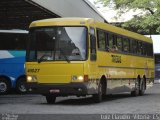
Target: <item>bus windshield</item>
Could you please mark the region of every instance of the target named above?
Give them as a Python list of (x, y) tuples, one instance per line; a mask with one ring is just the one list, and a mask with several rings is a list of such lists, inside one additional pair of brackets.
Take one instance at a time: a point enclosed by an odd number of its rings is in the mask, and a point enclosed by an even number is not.
[(87, 31), (86, 27), (45, 27), (43, 28), (36, 28), (31, 30), (30, 33), (30, 37), (29, 46), (27, 52), (27, 61), (36, 61), (40, 62), (45, 61), (64, 61), (81, 60), (85, 60), (87, 55), (86, 54), (86, 46)]

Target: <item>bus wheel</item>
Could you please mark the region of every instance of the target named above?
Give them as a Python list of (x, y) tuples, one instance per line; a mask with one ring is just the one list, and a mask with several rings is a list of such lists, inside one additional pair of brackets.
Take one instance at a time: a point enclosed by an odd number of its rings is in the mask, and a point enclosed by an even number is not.
[(9, 82), (9, 81), (4, 78), (0, 78), (0, 94), (7, 94), (10, 90), (11, 86)]
[(139, 94), (139, 95), (143, 96), (141, 95), (144, 95), (145, 91), (145, 85), (146, 87), (145, 83), (145, 79), (147, 78), (143, 78), (143, 80), (140, 87)]
[(23, 94), (27, 93), (27, 85), (25, 77), (21, 77), (17, 80), (16, 89), (17, 93)]
[(98, 87), (98, 93), (93, 95), (93, 98), (94, 102), (99, 103), (102, 101), (102, 84), (101, 81)]
[(54, 104), (56, 100), (56, 96), (52, 95), (46, 95), (46, 99), (48, 104)]
[(140, 79), (141, 81), (140, 77), (138, 77), (135, 82), (135, 87), (134, 91), (131, 91), (131, 96), (138, 96), (139, 95), (140, 85)]

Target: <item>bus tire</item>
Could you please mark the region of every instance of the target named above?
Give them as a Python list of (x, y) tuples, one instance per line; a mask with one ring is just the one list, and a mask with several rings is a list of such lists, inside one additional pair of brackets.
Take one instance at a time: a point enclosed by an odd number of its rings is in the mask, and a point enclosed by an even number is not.
[(48, 104), (54, 104), (56, 100), (56, 96), (52, 95), (46, 95), (46, 100)]
[(106, 96), (107, 84), (107, 80), (104, 76), (101, 78), (102, 88), (102, 98), (105, 98)]
[(135, 82), (135, 87), (134, 91), (131, 91), (131, 96), (134, 96), (135, 97), (139, 95), (140, 85), (140, 80), (141, 80), (140, 76), (138, 76)]
[(1, 77), (0, 78), (0, 93), (1, 95), (8, 94), (11, 88), (11, 84), (9, 80), (7, 78)]
[(140, 96), (144, 95), (146, 86), (146, 81), (145, 83), (146, 78), (144, 77), (143, 77), (140, 88), (139, 93)]
[(98, 93), (93, 95), (93, 99), (95, 103), (100, 103), (102, 100), (102, 92), (103, 88), (102, 87), (102, 83), (100, 81), (98, 88)]
[(21, 77), (17, 80), (16, 87), (16, 92), (20, 94), (24, 94), (27, 93), (28, 89), (27, 90), (27, 85), (25, 77)]

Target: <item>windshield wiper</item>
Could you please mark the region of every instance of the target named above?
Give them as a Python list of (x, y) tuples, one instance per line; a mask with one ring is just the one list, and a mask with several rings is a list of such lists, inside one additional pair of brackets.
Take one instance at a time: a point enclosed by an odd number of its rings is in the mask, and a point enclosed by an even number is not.
[(62, 54), (67, 62), (70, 63), (70, 61), (62, 49), (61, 48), (59, 49)]
[(45, 54), (41, 56), (39, 60), (38, 58), (38, 63), (42, 63), (40, 62), (45, 61), (48, 60), (43, 58), (47, 57), (50, 57), (50, 55)]

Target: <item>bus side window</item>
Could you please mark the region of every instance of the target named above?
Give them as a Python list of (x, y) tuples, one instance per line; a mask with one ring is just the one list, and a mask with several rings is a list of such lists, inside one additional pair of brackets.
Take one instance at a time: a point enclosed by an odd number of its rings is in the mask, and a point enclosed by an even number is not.
[(116, 36), (112, 34), (108, 34), (108, 39), (109, 43), (108, 41), (109, 44), (108, 49), (110, 52), (114, 52), (118, 50), (117, 46), (116, 45), (117, 41), (116, 40)]
[(145, 44), (147, 43), (143, 42), (142, 43), (142, 55), (145, 56), (146, 56), (146, 51), (145, 48), (146, 50)]
[(147, 56), (150, 56), (150, 45), (151, 44), (147, 43)]
[(113, 35), (111, 34), (108, 35), (109, 44), (109, 48), (112, 48), (113, 46)]
[(13, 33), (0, 33), (0, 35), (1, 43), (4, 43), (2, 44), (0, 44), (0, 50), (26, 50), (26, 43), (28, 35), (29, 34), (23, 33), (15, 33), (17, 34)]
[(129, 39), (125, 38), (123, 40), (123, 51), (128, 53), (129, 51), (129, 45), (130, 47), (129, 43)]
[(153, 57), (153, 48), (152, 44), (148, 44), (148, 55), (149, 57)]
[(105, 36), (106, 42), (105, 48), (106, 46), (106, 51), (109, 51), (109, 33), (106, 32), (105, 34), (106, 38)]
[(106, 50), (106, 43), (105, 32), (101, 30), (97, 30), (97, 36), (98, 40), (97, 38), (98, 44), (98, 48), (101, 50)]
[(91, 53), (90, 60), (92, 61), (96, 61), (96, 42), (95, 29), (94, 28), (90, 28), (90, 55)]
[(130, 39), (130, 44), (131, 48), (129, 49), (131, 49), (131, 53), (136, 54), (137, 52), (137, 41), (133, 39)]
[(122, 50), (122, 37), (118, 36), (117, 37), (117, 47), (119, 52), (123, 51)]
[(138, 55), (142, 55), (142, 50), (143, 52), (142, 46), (142, 42), (140, 41), (137, 42), (138, 48)]

